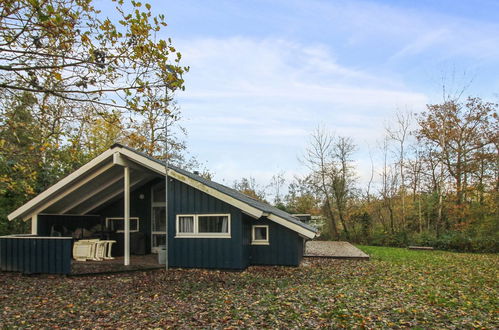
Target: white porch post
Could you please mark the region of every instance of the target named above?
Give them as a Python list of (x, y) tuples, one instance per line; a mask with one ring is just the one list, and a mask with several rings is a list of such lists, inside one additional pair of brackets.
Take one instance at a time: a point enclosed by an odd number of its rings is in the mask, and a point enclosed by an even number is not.
[(126, 266), (130, 264), (130, 171), (128, 166), (125, 166), (124, 169), (124, 265)]
[(38, 216), (37, 214), (36, 214), (31, 217), (31, 234), (33, 235), (37, 235)]

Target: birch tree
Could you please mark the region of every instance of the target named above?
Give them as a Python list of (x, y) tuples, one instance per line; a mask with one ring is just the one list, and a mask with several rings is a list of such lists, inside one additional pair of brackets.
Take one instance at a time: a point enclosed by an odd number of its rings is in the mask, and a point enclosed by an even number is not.
[(307, 181), (313, 186), (323, 202), (323, 206), (328, 224), (329, 234), (333, 239), (338, 239), (339, 235), (336, 218), (334, 211), (334, 197), (331, 188), (331, 181), (330, 172), (332, 168), (332, 163), (334, 136), (324, 128), (318, 127), (311, 135), (309, 143), (302, 160), (311, 172)]

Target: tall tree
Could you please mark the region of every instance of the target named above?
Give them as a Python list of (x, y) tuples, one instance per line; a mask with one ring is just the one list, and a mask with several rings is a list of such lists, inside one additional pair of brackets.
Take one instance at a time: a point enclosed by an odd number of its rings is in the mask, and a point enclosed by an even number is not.
[(250, 197), (261, 201), (265, 201), (266, 195), (265, 189), (259, 185), (253, 177), (243, 178), (239, 181), (234, 181), (233, 188), (246, 195)]
[[(39, 188), (39, 177), (46, 170), (43, 155), (46, 146), (41, 140), (41, 130), (30, 110), (36, 101), (29, 92), (22, 95), (10, 101), (7, 108), (3, 108), (0, 118), (0, 220), (6, 219), (7, 213), (35, 194)], [(11, 230), (22, 228), (22, 222), (11, 223), (4, 221), (0, 221), (0, 233), (7, 233)]]
[[(396, 230), (394, 205), (397, 192), (398, 188), (398, 172), (389, 162), (388, 154), (389, 152), (389, 138), (385, 137), (382, 144), (381, 149), (383, 157), (383, 165), (381, 175), (381, 185), (380, 194), (382, 199), (380, 204), (388, 211), (389, 223), (389, 228), (392, 235)], [(384, 223), (384, 213), (380, 212), (380, 217)]]
[(353, 197), (354, 192), (355, 176), (352, 157), (356, 147), (351, 138), (339, 136), (335, 141), (333, 148), (333, 162), (330, 171), (332, 189), (335, 201), (339, 219), (341, 223), (347, 239), (349, 239), (350, 235), (347, 222), (349, 202)]
[[(143, 93), (155, 90), (175, 90), (183, 88), (182, 73), (187, 69), (178, 65), (181, 57), (169, 40), (156, 38), (166, 25), (164, 15), (152, 16), (151, 5), (132, 0), (125, 4), (123, 0), (114, 0), (116, 17), (110, 18), (106, 17), (92, 5), (92, 0), (3, 0), (0, 15), (0, 88), (10, 92), (24, 91), (32, 93), (41, 98), (48, 95), (66, 101), (108, 106), (140, 112), (148, 106), (143, 97)], [(163, 93), (161, 102), (165, 104), (169, 101), (167, 93)]]
[(285, 197), (286, 205), (286, 210), (291, 213), (302, 214), (307, 214), (320, 215), (320, 205), (321, 201), (316, 198), (316, 194), (310, 188), (310, 184), (306, 180), (306, 179), (295, 177), (294, 181), (290, 183), (289, 187), (288, 192)]
[(279, 207), (277, 208), (285, 209), (285, 207), (283, 199), (283, 189), (286, 179), (285, 181), (284, 173), (283, 171), (279, 171), (278, 173), (272, 176), (270, 183), (267, 187), (271, 189), (273, 196), (273, 202), (274, 206)]
[(330, 172), (332, 168), (332, 158), (333, 152), (334, 136), (324, 128), (318, 127), (312, 134), (309, 144), (305, 152), (305, 155), (303, 160), (305, 164), (311, 171), (307, 181), (314, 187), (316, 191), (323, 201), (323, 205), (328, 223), (329, 234), (333, 239), (338, 239), (339, 235), (336, 218), (334, 210), (334, 197), (331, 188), (331, 181)]
[(400, 111), (396, 113), (396, 122), (394, 127), (387, 128), (387, 132), (390, 139), (394, 140), (397, 144), (398, 164), (400, 180), (400, 186), (401, 206), (402, 212), (401, 217), (402, 227), (406, 227), (406, 203), (405, 196), (406, 198), (405, 176), (404, 169), (405, 171), (406, 145), (409, 134), (409, 130), (411, 122), (411, 116), (412, 116), (410, 112), (402, 112)]
[(497, 126), (497, 104), (482, 101), (480, 98), (469, 97), (465, 103), (452, 100), (440, 104), (428, 105), (427, 111), (422, 113), (418, 119), (419, 126), (418, 137), (428, 143), (434, 145), (438, 152), (439, 157), (454, 180), (456, 191), (455, 203), (460, 221), (464, 221), (465, 194), (469, 176), (476, 166), (476, 162), (480, 159), (478, 152), (485, 146), (493, 143), (499, 133), (493, 129)]

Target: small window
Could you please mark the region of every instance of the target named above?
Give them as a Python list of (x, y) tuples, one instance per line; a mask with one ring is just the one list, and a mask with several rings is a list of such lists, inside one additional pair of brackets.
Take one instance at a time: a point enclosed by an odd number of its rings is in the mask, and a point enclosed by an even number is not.
[(266, 225), (255, 225), (253, 226), (252, 227), (252, 244), (255, 245), (269, 245), (269, 227)]
[[(106, 225), (107, 229), (108, 229), (115, 232), (120, 233), (124, 232), (124, 218), (112, 217), (114, 218), (106, 218)], [(130, 232), (138, 232), (139, 230), (139, 218), (137, 217), (130, 217)]]
[(230, 214), (206, 214), (194, 215), (185, 214), (176, 216), (176, 238), (231, 238), (230, 229)]
[(178, 219), (178, 233), (189, 233), (193, 234), (194, 232), (194, 216), (179, 216)]

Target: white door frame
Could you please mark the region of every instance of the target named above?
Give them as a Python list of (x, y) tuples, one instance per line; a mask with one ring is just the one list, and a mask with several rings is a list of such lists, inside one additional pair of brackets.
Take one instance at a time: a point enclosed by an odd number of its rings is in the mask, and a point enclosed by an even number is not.
[(166, 209), (165, 204), (165, 202), (154, 202), (154, 188), (161, 185), (164, 185), (164, 182), (159, 182), (151, 187), (151, 234), (150, 238), (151, 246), (151, 253), (158, 253), (158, 249), (157, 247), (153, 247), (153, 244), (154, 240), (153, 239), (154, 235), (160, 235), (165, 236), (166, 234), (166, 230), (164, 231), (154, 231), (154, 208), (157, 207), (161, 207)]

